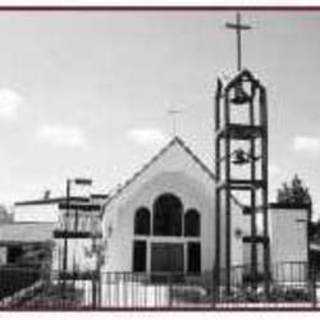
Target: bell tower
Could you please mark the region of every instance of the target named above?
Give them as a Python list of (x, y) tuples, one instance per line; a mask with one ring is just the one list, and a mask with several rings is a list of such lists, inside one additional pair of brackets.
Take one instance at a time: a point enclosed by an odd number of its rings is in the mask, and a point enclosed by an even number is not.
[[(224, 288), (226, 295), (230, 294), (236, 270), (235, 267), (233, 247), (234, 230), (236, 217), (232, 205), (234, 199), (242, 204), (242, 221), (246, 221), (247, 226), (246, 230), (237, 234), (237, 241), (242, 241), (241, 246), (249, 248), (249, 263), (242, 268), (241, 281), (246, 283), (252, 290), (256, 290), (259, 284), (264, 284), (264, 291), (268, 296), (270, 276), (270, 262), (268, 224), (268, 124), (266, 90), (257, 78), (253, 76), (251, 72), (241, 66), (241, 32), (252, 28), (241, 23), (240, 13), (237, 13), (236, 23), (227, 23), (226, 27), (236, 30), (237, 48), (237, 74), (225, 84), (218, 78), (215, 99), (215, 172), (217, 180), (215, 194), (216, 225), (215, 278), (216, 287), (220, 293), (220, 288)], [(258, 229), (257, 219), (261, 223)]]

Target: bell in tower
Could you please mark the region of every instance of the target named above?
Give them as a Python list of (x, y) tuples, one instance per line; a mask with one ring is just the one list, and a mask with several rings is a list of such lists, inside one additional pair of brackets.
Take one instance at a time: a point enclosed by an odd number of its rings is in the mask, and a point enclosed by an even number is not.
[(249, 102), (250, 101), (250, 97), (243, 88), (242, 83), (239, 83), (234, 89), (234, 94), (232, 98), (231, 97), (231, 102), (236, 105), (241, 105)]

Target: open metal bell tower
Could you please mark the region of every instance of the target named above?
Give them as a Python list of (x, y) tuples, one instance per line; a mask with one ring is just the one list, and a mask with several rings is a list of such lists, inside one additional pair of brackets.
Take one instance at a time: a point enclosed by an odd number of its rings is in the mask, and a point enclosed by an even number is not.
[[(215, 193), (216, 229), (216, 243), (214, 269), (214, 275), (215, 285), (217, 289), (216, 293), (220, 293), (220, 288), (224, 288), (227, 295), (231, 294), (232, 281), (234, 274), (234, 266), (241, 261), (250, 264), (242, 267), (242, 283), (246, 275), (246, 282), (254, 292), (263, 281), (266, 297), (269, 293), (270, 273), (270, 254), (268, 228), (268, 122), (266, 92), (265, 88), (248, 70), (242, 69), (241, 32), (251, 30), (251, 26), (241, 23), (241, 15), (237, 13), (235, 23), (226, 23), (226, 28), (236, 30), (236, 38), (237, 56), (236, 63), (238, 72), (232, 79), (225, 83), (218, 79), (215, 100), (215, 172), (217, 181)], [(243, 253), (245, 245), (249, 250), (249, 258), (239, 258), (239, 250)], [(262, 227), (257, 229), (257, 216), (261, 217)], [(238, 229), (239, 219), (241, 220), (241, 226), (245, 226), (244, 230)], [(238, 206), (237, 209), (232, 205), (236, 202)], [(243, 210), (239, 213), (239, 204)]]
[[(249, 283), (251, 288), (256, 289), (258, 285), (258, 267), (263, 269), (260, 275), (260, 281), (262, 273), (266, 295), (269, 291), (270, 269), (268, 223), (268, 134), (266, 90), (262, 84), (247, 70), (242, 70), (233, 79), (224, 85), (220, 79), (218, 80), (215, 101), (215, 172), (217, 180), (216, 187), (216, 241), (215, 264), (215, 280), (218, 287), (223, 286), (228, 294), (232, 285), (231, 281), (233, 269), (232, 252), (232, 236), (234, 238), (232, 201), (234, 197), (240, 201), (246, 197), (246, 203), (243, 207), (243, 215), (247, 216), (249, 234), (241, 234), (242, 241), (248, 245), (250, 249)], [(257, 231), (257, 217), (258, 213), (262, 219), (262, 231)], [(258, 252), (262, 252), (262, 256), (259, 260), (263, 266), (258, 265)], [(241, 109), (243, 119), (239, 119), (239, 113)], [(260, 251), (258, 246), (262, 246)]]

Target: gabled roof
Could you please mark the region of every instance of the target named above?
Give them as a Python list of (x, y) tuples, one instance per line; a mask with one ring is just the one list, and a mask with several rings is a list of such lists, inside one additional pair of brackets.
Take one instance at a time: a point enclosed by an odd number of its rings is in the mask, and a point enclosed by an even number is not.
[(215, 181), (215, 177), (211, 170), (198, 158), (190, 148), (186, 146), (185, 142), (184, 142), (180, 137), (176, 136), (163, 148), (148, 162), (130, 178), (118, 189), (116, 191), (113, 195), (112, 194), (104, 205), (103, 209), (107, 206), (125, 190), (136, 180), (151, 166), (156, 162), (172, 147), (177, 144), (188, 154), (211, 179)]
[[(208, 166), (204, 164), (200, 158), (196, 156), (194, 152), (190, 149), (180, 137), (176, 136), (164, 147), (148, 162), (130, 178), (125, 181), (115, 192), (116, 193), (111, 194), (107, 201), (106, 201), (102, 207), (102, 216), (105, 208), (124, 191), (135, 181), (150, 167), (156, 162), (172, 147), (177, 144), (186, 152), (213, 181), (217, 181), (215, 176)], [(231, 198), (237, 206), (239, 206), (242, 210), (245, 209), (245, 205), (240, 202), (235, 196), (231, 194)]]
[[(15, 206), (36, 205), (49, 204), (58, 204), (64, 202), (66, 202), (66, 197), (60, 197), (56, 198), (42, 199), (35, 200), (19, 201), (14, 203)], [(89, 198), (85, 197), (73, 196), (69, 198), (69, 201), (84, 202), (89, 202)]]
[(228, 79), (222, 78), (224, 77), (219, 78), (219, 80), (222, 85), (225, 89), (229, 88), (234, 85), (239, 81), (242, 79), (248, 81), (258, 83), (258, 81), (251, 71), (247, 69), (243, 69), (229, 76)]

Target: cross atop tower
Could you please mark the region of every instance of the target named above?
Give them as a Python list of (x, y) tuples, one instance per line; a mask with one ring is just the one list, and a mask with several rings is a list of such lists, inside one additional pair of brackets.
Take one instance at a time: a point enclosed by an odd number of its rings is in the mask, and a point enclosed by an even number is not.
[(243, 24), (241, 24), (241, 16), (239, 12), (237, 12), (236, 17), (236, 23), (231, 23), (227, 22), (226, 24), (226, 28), (232, 29), (236, 30), (237, 44), (237, 67), (238, 71), (241, 71), (242, 66), (241, 61), (241, 37), (241, 32), (243, 31), (250, 30), (251, 28), (251, 26)]

